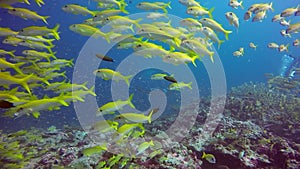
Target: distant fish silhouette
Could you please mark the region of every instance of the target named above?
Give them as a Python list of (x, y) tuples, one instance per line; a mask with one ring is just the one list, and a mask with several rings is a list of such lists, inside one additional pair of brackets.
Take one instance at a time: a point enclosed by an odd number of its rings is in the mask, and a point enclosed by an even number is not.
[(16, 107), (13, 105), (13, 103), (3, 100), (0, 100), (0, 108), (7, 109), (12, 107)]

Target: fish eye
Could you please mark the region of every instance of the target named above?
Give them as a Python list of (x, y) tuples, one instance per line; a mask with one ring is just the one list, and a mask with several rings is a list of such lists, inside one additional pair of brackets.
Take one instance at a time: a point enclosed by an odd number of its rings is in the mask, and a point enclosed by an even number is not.
[(16, 11), (16, 9), (12, 9), (12, 11)]
[(194, 9), (191, 8), (188, 10), (192, 11)]
[(143, 4), (139, 3), (138, 6), (141, 6)]
[(230, 12), (229, 15), (232, 15), (232, 12)]
[(69, 6), (67, 5), (63, 6), (66, 8)]
[(144, 31), (144, 29), (141, 29), (141, 31)]
[(23, 30), (23, 29), (19, 31), (21, 32), (25, 31)]
[(136, 46), (138, 47), (142, 47), (142, 45), (140, 44), (138, 45)]
[(104, 111), (100, 109), (100, 112)]

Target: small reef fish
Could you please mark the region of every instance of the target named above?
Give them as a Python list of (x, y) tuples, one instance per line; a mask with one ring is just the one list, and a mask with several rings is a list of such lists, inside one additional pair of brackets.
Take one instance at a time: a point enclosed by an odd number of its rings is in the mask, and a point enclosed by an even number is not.
[(222, 24), (220, 24), (214, 20), (209, 18), (202, 18), (198, 21), (204, 26), (205, 26), (209, 27), (215, 31), (224, 33), (225, 35), (226, 40), (228, 40), (228, 36), (231, 32), (232, 34), (232, 31), (226, 30), (220, 25)]
[(242, 48), (239, 48), (239, 50), (233, 52), (233, 56), (235, 56), (239, 57), (244, 55), (244, 48), (240, 47)]
[(155, 73), (157, 74), (153, 74), (151, 77), (151, 80), (163, 80), (165, 76), (168, 76), (168, 74), (162, 73)]
[(284, 19), (284, 17), (279, 16), (282, 14), (278, 14), (276, 15), (272, 18), (272, 22), (278, 22)]
[(180, 3), (188, 7), (194, 6), (198, 6), (201, 7), (200, 3), (195, 0), (179, 0), (179, 4)]
[(290, 26), (286, 29), (286, 33), (290, 34), (295, 33), (296, 33), (300, 32), (300, 22), (294, 24), (288, 25)]
[(225, 12), (226, 19), (229, 21), (230, 25), (234, 25), (237, 29), (239, 26), (239, 18), (236, 16), (237, 15), (232, 12), (227, 12), (226, 14)]
[(85, 15), (83, 16), (89, 15), (94, 16), (96, 12), (99, 12), (97, 11), (91, 11), (89, 10), (85, 7), (75, 4), (68, 4), (62, 7), (62, 9), (63, 11), (74, 14), (79, 15), (77, 14)]
[(209, 10), (206, 10), (205, 8), (197, 6), (190, 6), (192, 7), (188, 7), (186, 12), (187, 14), (195, 16), (195, 17), (198, 16), (208, 15), (210, 19), (211, 17), (212, 19), (212, 12), (214, 11), (214, 7)]
[(69, 26), (69, 29), (84, 36), (88, 36), (101, 37), (105, 38), (108, 43), (110, 43), (110, 39), (108, 34), (107, 33), (103, 33), (100, 29), (93, 27), (89, 25), (83, 24), (73, 24)]
[(117, 81), (118, 82), (120, 80), (124, 80), (128, 86), (130, 85), (129, 80), (131, 77), (132, 79), (132, 75), (126, 76), (122, 75), (121, 73), (110, 69), (107, 69), (103, 68), (105, 69), (98, 69), (94, 71), (94, 74), (99, 77), (100, 77), (104, 80), (112, 80), (112, 79)]
[(244, 9), (243, 4), (242, 6), (243, 1), (238, 2), (237, 0), (230, 0), (228, 4), (228, 6), (229, 6), (233, 8), (238, 9), (238, 7), (241, 7), (241, 9)]
[(136, 108), (135, 107), (132, 103), (133, 94), (131, 94), (127, 100), (118, 100), (114, 102), (110, 102), (105, 104), (98, 109), (97, 116), (107, 114), (113, 114), (115, 111), (120, 110), (126, 105), (128, 105), (132, 107), (132, 108)]
[(96, 54), (96, 57), (105, 61), (111, 62), (115, 62), (114, 61), (111, 57), (100, 54)]
[(96, 130), (100, 132), (106, 132), (112, 130), (117, 130), (118, 124), (118, 122), (109, 120), (101, 120), (96, 122), (91, 126), (91, 130)]
[(41, 26), (31, 26), (24, 28), (20, 30), (18, 35), (29, 36), (47, 36), (51, 35), (55, 37), (56, 40), (59, 40), (60, 38), (58, 31), (58, 30), (60, 26), (58, 23), (54, 28), (51, 29), (44, 26), (43, 27)]
[(252, 17), (252, 12), (250, 11), (246, 11), (244, 15), (243, 19), (247, 21)]
[(162, 10), (165, 12), (163, 13), (168, 13), (167, 9), (166, 9), (167, 7), (171, 8), (170, 6), (171, 0), (169, 3), (165, 4), (158, 4), (154, 2), (155, 3), (149, 2), (141, 2), (136, 5), (136, 6), (138, 9), (147, 10)]
[(279, 45), (273, 42), (272, 42), (268, 44), (268, 48), (274, 49), (278, 49), (279, 47)]
[(255, 50), (256, 50), (257, 46), (258, 45), (256, 45), (252, 42), (250, 42), (249, 45), (249, 47)]
[(124, 113), (115, 117), (115, 119), (125, 119), (123, 118), (130, 120), (132, 122), (138, 123), (142, 123), (146, 121), (148, 121), (149, 125), (151, 123), (151, 119), (154, 112), (154, 110), (151, 110), (148, 116), (143, 115), (145, 114), (129, 113)]
[(36, 12), (28, 10), (29, 9), (23, 8), (18, 8), (8, 7), (8, 13), (9, 13), (16, 16), (20, 17), (26, 20), (29, 19), (38, 20), (42, 20), (44, 23), (48, 24), (46, 20), (46, 19), (50, 17), (48, 16), (42, 16), (37, 14)]
[(282, 17), (288, 17), (293, 15), (297, 15), (296, 14), (300, 9), (300, 5), (296, 6), (298, 7), (292, 8), (288, 8), (281, 12), (280, 15)]
[(299, 48), (300, 44), (300, 39), (295, 39), (293, 42), (293, 46), (298, 46)]
[(214, 155), (212, 154), (207, 154), (204, 152), (203, 151), (202, 159), (204, 159), (208, 161), (210, 163), (215, 164), (216, 163), (216, 159)]
[(168, 81), (173, 83), (177, 83), (177, 80), (172, 76), (164, 76), (163, 78)]
[(18, 34), (18, 32), (14, 31), (9, 28), (0, 27), (0, 36), (7, 36), (5, 37), (10, 36), (14, 36)]
[(178, 83), (173, 83), (169, 86), (169, 90), (175, 90), (179, 91), (184, 88), (186, 87), (190, 89), (192, 89), (192, 82), (188, 83), (180, 82), (176, 82)]
[(0, 50), (0, 54), (1, 56), (6, 55), (10, 55), (11, 57), (15, 57), (14, 52), (16, 51), (14, 50), (8, 51), (1, 49)]
[(283, 37), (287, 37), (291, 38), (291, 34), (286, 33), (286, 30), (281, 30), (280, 33)]
[(219, 49), (221, 45), (224, 41), (225, 40), (220, 40), (217, 35), (211, 28), (207, 27), (203, 27), (200, 29), (203, 34), (208, 38), (214, 42), (217, 42), (218, 44), (218, 49)]
[(281, 44), (278, 49), (279, 52), (283, 52), (284, 51), (288, 52), (288, 50), (289, 44), (283, 45), (285, 44)]

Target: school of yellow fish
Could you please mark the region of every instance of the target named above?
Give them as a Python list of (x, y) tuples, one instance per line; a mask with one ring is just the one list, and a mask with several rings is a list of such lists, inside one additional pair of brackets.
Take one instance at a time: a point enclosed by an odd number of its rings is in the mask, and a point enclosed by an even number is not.
[[(70, 30), (83, 36), (98, 38), (103, 38), (109, 43), (118, 42), (117, 49), (134, 49), (135, 55), (147, 58), (161, 57), (162, 61), (175, 65), (192, 63), (196, 67), (196, 62), (207, 55), (213, 63), (215, 55), (212, 49), (212, 44), (216, 43), (219, 49), (224, 41), (218, 37), (221, 32), (227, 41), (232, 31), (224, 29), (219, 22), (213, 19), (214, 8), (208, 9), (195, 0), (179, 0), (180, 3), (186, 7), (186, 11), (191, 17), (182, 19), (179, 27), (172, 27), (172, 21), (167, 17), (168, 9), (172, 9), (171, 2), (140, 2), (135, 7), (145, 11), (150, 11), (146, 18), (147, 22), (141, 18), (134, 20), (127, 16), (129, 13), (126, 9), (127, 3), (123, 0), (94, 0), (98, 3), (97, 11), (90, 10), (86, 7), (75, 4), (67, 4), (61, 8), (64, 12), (79, 15), (92, 16), (81, 23), (75, 23), (69, 26)], [(0, 85), (8, 90), (0, 91), (0, 98), (4, 108), (9, 108), (3, 116), (20, 117), (24, 115), (31, 115), (36, 118), (40, 117), (40, 112), (45, 111), (59, 110), (61, 106), (67, 106), (72, 102), (83, 101), (87, 94), (95, 96), (94, 87), (87, 88), (86, 83), (80, 84), (72, 84), (68, 82), (64, 70), (66, 66), (73, 67), (73, 60), (59, 59), (53, 49), (55, 40), (60, 40), (59, 30), (60, 24), (52, 28), (45, 26), (29, 26), (17, 31), (12, 28), (0, 27), (0, 36), (5, 37), (2, 43), (14, 46), (26, 46), (28, 50), (21, 51), (22, 56), (15, 56), (15, 50), (9, 51), (0, 48), (0, 81)], [(146, 115), (132, 112), (114, 116), (113, 120), (98, 121), (91, 126), (92, 130), (103, 132), (116, 131), (120, 141), (132, 137), (139, 137), (144, 134), (145, 130), (142, 123), (146, 122), (151, 123), (151, 117), (158, 110), (152, 110)], [(30, 5), (29, 0), (1, 0), (0, 5), (10, 14), (28, 20), (41, 21), (47, 25), (47, 16), (42, 16), (35, 12), (25, 8), (17, 8), (12, 6), (16, 3), (25, 3)], [(278, 22), (287, 28), (280, 33), (285, 37), (291, 37), (293, 33), (298, 33), (300, 29), (300, 23), (290, 24), (290, 21), (286, 21), (287, 17), (300, 15), (300, 6), (289, 8), (274, 16), (271, 22)], [(273, 11), (272, 3), (261, 3), (252, 5), (244, 15), (244, 20), (248, 20), (253, 16), (252, 22), (262, 22), (269, 10)], [(113, 115), (125, 106), (135, 107), (132, 103), (133, 94), (128, 99), (109, 102), (99, 107), (96, 113), (97, 116), (109, 114)], [(129, 86), (132, 75), (124, 75), (119, 72), (105, 68), (94, 70), (94, 75), (105, 80), (123, 80)], [(192, 89), (192, 83), (176, 81), (174, 75), (164, 74), (153, 74), (151, 80), (167, 80), (171, 82), (168, 90), (181, 90), (185, 88)], [(234, 12), (226, 12), (225, 17), (231, 25), (239, 29), (239, 19)], [(289, 44), (277, 44), (271, 41), (268, 46), (281, 52), (288, 51)], [(136, 156), (155, 144), (151, 141), (140, 144)], [(37, 89), (58, 94), (54, 97), (33, 95)], [(240, 8), (244, 9), (242, 1), (230, 0), (228, 5), (235, 9)], [(97, 54), (98, 58), (113, 64), (114, 58)], [(232, 54), (238, 57), (244, 55), (244, 46), (240, 48)], [(104, 32), (99, 28), (107, 24), (111, 27), (110, 32)], [(256, 51), (257, 45), (251, 42), (248, 46)], [(34, 0), (40, 7), (44, 4), (43, 0)], [(299, 46), (299, 38), (293, 42), (293, 46)], [(155, 21), (162, 18), (168, 21), (162, 22)], [(162, 43), (166, 44), (168, 48), (158, 45)], [(98, 146), (94, 149), (107, 150)], [(65, 80), (58, 81), (57, 78)]]

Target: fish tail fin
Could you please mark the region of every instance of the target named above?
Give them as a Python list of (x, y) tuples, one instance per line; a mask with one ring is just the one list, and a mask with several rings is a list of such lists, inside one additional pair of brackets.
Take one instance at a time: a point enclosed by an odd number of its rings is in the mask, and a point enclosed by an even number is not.
[(21, 63), (17, 63), (13, 66), (14, 70), (16, 70), (18, 73), (23, 74), (25, 74), (21, 71), (20, 67), (26, 63), (24, 62), (19, 62)]
[(143, 20), (141, 19), (143, 18), (140, 18), (136, 20), (135, 19), (134, 24), (139, 28), (141, 28), (140, 24), (138, 23)]
[(274, 12), (273, 3), (274, 2), (270, 2), (269, 6), (272, 11), (273, 12)]
[(243, 1), (240, 1), (240, 5), (241, 9), (244, 9), (243, 4), (242, 6)]
[(56, 101), (65, 106), (69, 106), (69, 105), (64, 99), (65, 93), (61, 93), (60, 95), (56, 97)]
[(57, 57), (55, 56), (57, 52), (53, 52), (51, 55), (52, 58), (57, 59)]
[(51, 16), (43, 16), (42, 18), (43, 22), (47, 24), (48, 26), (48, 23), (46, 19), (50, 17)]
[(288, 52), (288, 48), (290, 44), (288, 43), (286, 46), (286, 52)]
[(204, 151), (203, 154), (201, 158), (204, 159), (206, 157), (206, 153)]
[(171, 4), (172, 1), (171, 1), (167, 3), (166, 6), (167, 7), (170, 9), (172, 9)]
[(43, 0), (35, 0), (36, 4), (40, 7), (42, 7), (40, 6), (45, 4)]
[(148, 119), (149, 125), (151, 123), (152, 117), (154, 110), (155, 109), (152, 109), (148, 117)]
[(192, 64), (196, 67), (197, 67), (196, 62), (195, 64), (196, 59), (200, 58), (198, 57), (200, 56), (196, 55), (192, 57)]
[(96, 96), (96, 93), (94, 92), (95, 86), (92, 86), (88, 91), (88, 93), (94, 96)]
[(187, 87), (190, 89), (192, 89), (192, 85), (191, 87), (192, 83), (193, 82), (191, 82), (187, 84)]
[(56, 25), (52, 30), (53, 36), (54, 36), (56, 40), (60, 40), (60, 38), (58, 30), (60, 26), (60, 24), (56, 24)]
[(219, 40), (218, 43), (218, 49), (220, 49), (221, 44), (225, 42), (224, 40)]
[(168, 7), (166, 6), (164, 6), (161, 8), (164, 12), (165, 13), (167, 14), (168, 12), (166, 8)]
[(225, 30), (224, 34), (225, 32), (225, 36), (226, 40), (228, 40), (228, 36), (231, 32), (232, 34), (232, 31), (229, 31)]
[(135, 107), (132, 102), (133, 94), (131, 94), (128, 99), (128, 103), (131, 107), (135, 109)]
[(31, 95), (32, 94), (30, 89), (27, 83), (28, 81), (34, 74), (31, 74), (27, 76), (19, 80), (21, 81), (19, 82), (21, 86), (22, 85), (24, 87), (27, 92)]
[(13, 51), (8, 52), (8, 56), (9, 54), (10, 56), (15, 57), (14, 53), (15, 53), (16, 50), (11, 50)]
[(129, 12), (125, 9), (126, 5), (122, 5), (121, 4), (120, 9), (124, 14), (129, 14)]
[(24, 0), (25, 3), (29, 5), (30, 5), (30, 2), (28, 0)]
[(181, 40), (179, 38), (175, 37), (173, 39), (177, 47), (178, 46), (179, 47), (181, 43)]
[(110, 39), (110, 35), (114, 32), (110, 32), (105, 34), (104, 33), (104, 37), (107, 42), (107, 43), (111, 43)]
[(213, 18), (212, 15), (213, 10), (214, 12), (214, 7), (212, 7), (208, 12), (209, 18), (212, 19)]
[(133, 25), (132, 23), (129, 27), (133, 34), (135, 32), (133, 26)]
[(130, 80), (131, 77), (132, 79), (132, 75), (128, 75), (130, 76), (124, 76), (124, 78), (123, 78), (127, 85), (130, 86), (129, 80)]

